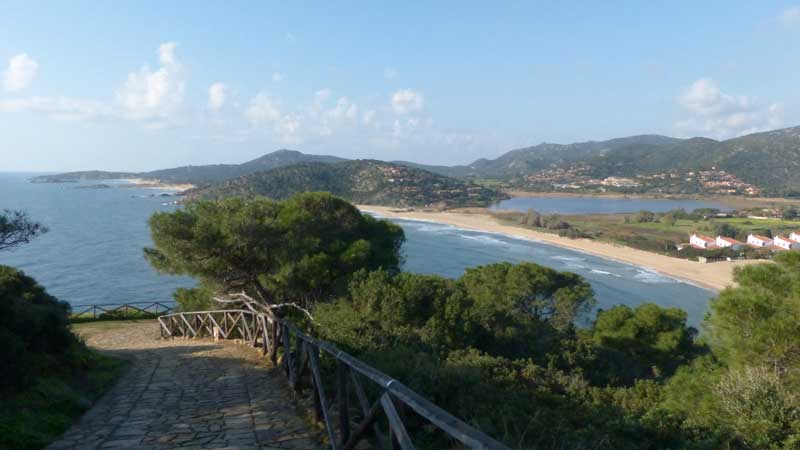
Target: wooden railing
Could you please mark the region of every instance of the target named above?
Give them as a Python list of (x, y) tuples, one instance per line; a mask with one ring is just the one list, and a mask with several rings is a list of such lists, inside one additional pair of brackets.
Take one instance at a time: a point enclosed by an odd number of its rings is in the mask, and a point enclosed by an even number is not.
[[(509, 450), (509, 448), (453, 416), (394, 379), (339, 349), (331, 343), (313, 338), (300, 330), (288, 320), (276, 318), (263, 313), (245, 310), (210, 311), (173, 313), (159, 317), (162, 338), (189, 337), (213, 337), (223, 339), (240, 339), (253, 347), (258, 347), (275, 364), (281, 365), (293, 390), (299, 394), (308, 386), (312, 389), (315, 416), (317, 420), (324, 423), (332, 450), (350, 450), (366, 438), (373, 448), (410, 450), (415, 448), (404, 421), (408, 422), (410, 411), (445, 433), (453, 441), (458, 441), (469, 449)], [(323, 376), (334, 371), (324, 371), (321, 366), (321, 356), (327, 354), (335, 364), (335, 375), (324, 381)], [(388, 425), (388, 432), (384, 433), (380, 424), (381, 418), (385, 418)], [(279, 360), (279, 347), (282, 353)]]
[(117, 318), (139, 317), (143, 316), (154, 317), (168, 313), (175, 309), (175, 303), (166, 304), (161, 302), (135, 302), (133, 303), (90, 305), (73, 305), (70, 318), (90, 318), (95, 319), (100, 318), (105, 315)]

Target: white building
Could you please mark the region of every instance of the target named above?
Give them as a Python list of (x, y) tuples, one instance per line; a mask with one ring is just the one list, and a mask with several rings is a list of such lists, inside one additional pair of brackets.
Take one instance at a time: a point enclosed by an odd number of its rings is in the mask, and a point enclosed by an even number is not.
[(690, 245), (691, 245), (697, 248), (706, 249), (712, 248), (716, 246), (716, 240), (710, 237), (694, 233), (690, 237)]
[(796, 241), (800, 241), (800, 232), (792, 232), (789, 237), (791, 239)]
[(773, 243), (773, 239), (765, 237), (760, 235), (750, 234), (748, 236), (747, 243), (754, 247), (770, 247)]
[(781, 236), (777, 236), (773, 241), (774, 245), (783, 249), (787, 250), (791, 250), (800, 249), (800, 243), (799, 241)]
[(730, 248), (734, 250), (737, 250), (743, 246), (744, 244), (741, 242), (731, 238), (722, 236), (717, 236), (716, 241), (716, 246), (722, 248)]

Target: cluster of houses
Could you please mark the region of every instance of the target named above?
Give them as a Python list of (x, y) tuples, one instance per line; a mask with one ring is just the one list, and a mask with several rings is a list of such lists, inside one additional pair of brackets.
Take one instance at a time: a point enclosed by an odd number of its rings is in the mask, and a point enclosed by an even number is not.
[(725, 248), (729, 248), (737, 250), (746, 245), (755, 248), (767, 248), (775, 250), (796, 250), (800, 249), (800, 232), (792, 232), (789, 237), (779, 236), (771, 238), (755, 234), (748, 235), (747, 242), (744, 243), (734, 239), (722, 236), (718, 236), (714, 238), (695, 233), (691, 235), (689, 243), (692, 247), (705, 250)]

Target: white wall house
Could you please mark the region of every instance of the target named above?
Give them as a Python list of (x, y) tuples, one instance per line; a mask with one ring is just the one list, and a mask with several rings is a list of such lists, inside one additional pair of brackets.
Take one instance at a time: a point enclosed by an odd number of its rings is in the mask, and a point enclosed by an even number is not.
[(789, 237), (791, 239), (796, 241), (800, 241), (800, 232), (792, 232)]
[(773, 240), (769, 238), (760, 235), (750, 234), (748, 236), (747, 243), (752, 246), (757, 247), (768, 247), (773, 244)]
[(730, 248), (734, 250), (737, 250), (743, 246), (744, 244), (741, 242), (731, 238), (722, 236), (717, 236), (716, 241), (716, 246), (722, 248)]
[(713, 238), (706, 236), (698, 234), (692, 234), (689, 241), (691, 245), (698, 248), (707, 249), (712, 248), (716, 246), (716, 242)]
[(800, 242), (792, 239), (781, 236), (777, 236), (774, 240), (774, 245), (783, 249), (787, 250), (791, 250), (800, 249)]

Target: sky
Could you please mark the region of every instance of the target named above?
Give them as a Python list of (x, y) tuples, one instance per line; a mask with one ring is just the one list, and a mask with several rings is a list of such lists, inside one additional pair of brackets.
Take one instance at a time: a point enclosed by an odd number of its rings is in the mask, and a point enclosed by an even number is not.
[(33, 2), (12, 0), (0, 2), (0, 171), (60, 171), (89, 169), (139, 171), (193, 164), (239, 163), (285, 147), (309, 153), (451, 165), (496, 157), (509, 150), (545, 142), (566, 143), (654, 133), (680, 137), (703, 136), (722, 139), (764, 130), (800, 125), (800, 3), (763, 1), (647, 2), (634, 1), (418, 2), (174, 2), (138, 1), (98, 2), (70, 1)]

